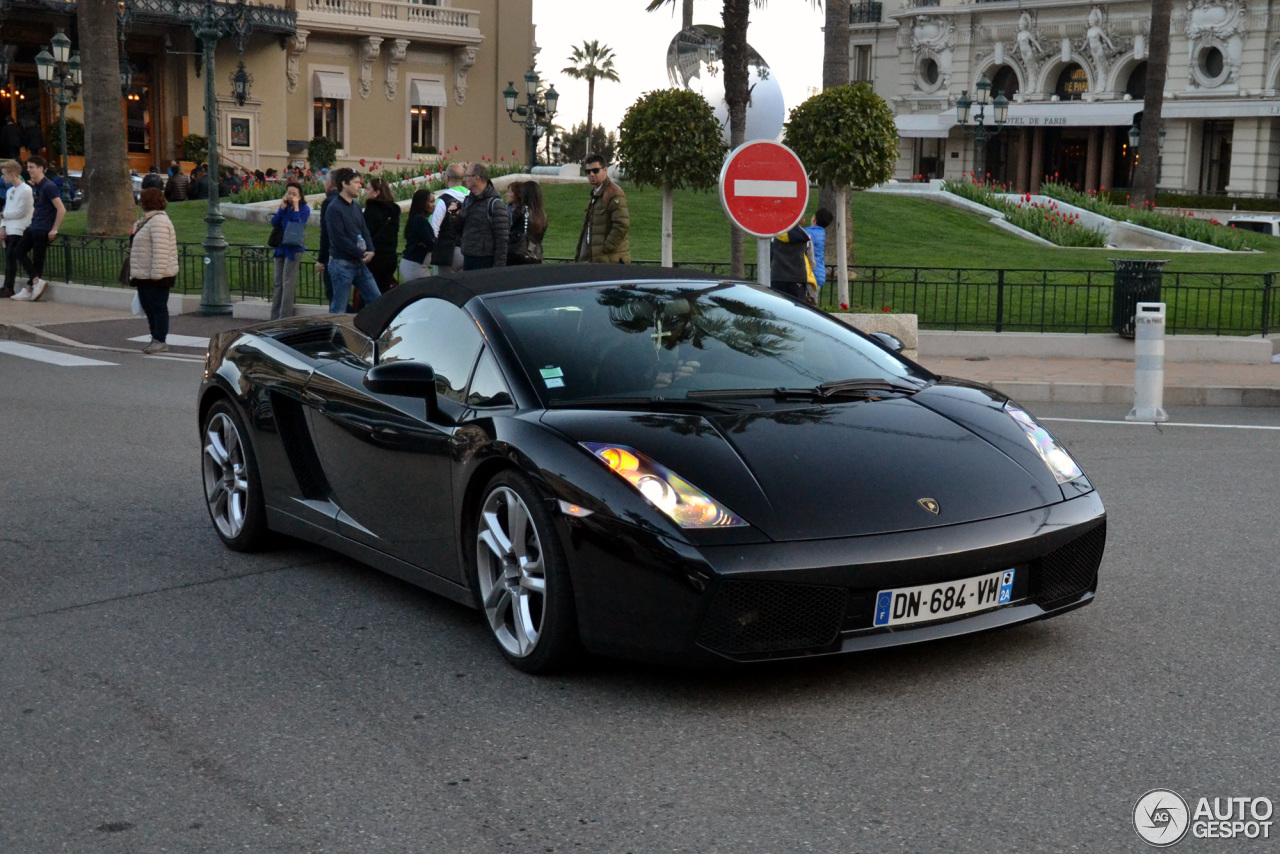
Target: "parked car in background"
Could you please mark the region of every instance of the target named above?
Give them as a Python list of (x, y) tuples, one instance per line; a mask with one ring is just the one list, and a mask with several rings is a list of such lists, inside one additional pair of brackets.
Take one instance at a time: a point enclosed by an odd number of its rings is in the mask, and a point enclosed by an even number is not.
[(1280, 215), (1266, 214), (1247, 214), (1233, 216), (1225, 222), (1227, 226), (1250, 231), (1274, 237), (1280, 237)]

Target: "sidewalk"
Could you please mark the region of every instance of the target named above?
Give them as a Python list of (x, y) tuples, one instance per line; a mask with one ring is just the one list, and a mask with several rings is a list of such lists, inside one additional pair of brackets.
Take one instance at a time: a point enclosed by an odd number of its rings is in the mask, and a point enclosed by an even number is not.
[[(1022, 402), (1133, 404), (1134, 364), (1128, 359), (1042, 358), (995, 355), (988, 357), (923, 356), (920, 363), (936, 373), (988, 383)], [(149, 340), (145, 319), (121, 310), (55, 302), (15, 302), (0, 299), (0, 338), (39, 344), (138, 352)], [(1212, 405), (1227, 406), (1280, 406), (1280, 363), (1252, 364), (1198, 361), (1166, 361), (1164, 402), (1166, 406)], [(170, 352), (203, 355), (206, 339), (214, 333), (253, 325), (258, 321), (231, 317), (204, 317), (188, 314), (171, 316)], [(1000, 334), (991, 333), (993, 353)]]

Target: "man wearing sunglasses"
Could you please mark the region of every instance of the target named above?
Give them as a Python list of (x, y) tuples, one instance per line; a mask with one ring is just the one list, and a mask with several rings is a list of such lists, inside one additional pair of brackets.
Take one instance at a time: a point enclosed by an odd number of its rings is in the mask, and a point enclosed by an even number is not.
[(575, 255), (575, 261), (602, 263), (631, 263), (628, 237), (630, 220), (626, 196), (622, 189), (609, 179), (604, 159), (597, 153), (587, 158), (585, 165), (588, 179), (593, 188)]

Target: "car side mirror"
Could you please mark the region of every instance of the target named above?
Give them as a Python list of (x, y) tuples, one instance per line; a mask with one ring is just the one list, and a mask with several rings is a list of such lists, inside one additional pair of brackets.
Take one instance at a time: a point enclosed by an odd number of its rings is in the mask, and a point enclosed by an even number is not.
[(428, 419), (434, 418), (437, 412), (436, 379), (434, 371), (430, 365), (420, 362), (407, 360), (390, 362), (373, 366), (364, 376), (363, 383), (368, 390), (377, 394), (385, 394), (421, 398), (426, 401)]
[(868, 333), (868, 337), (888, 351), (897, 354), (901, 354), (905, 347), (903, 342), (895, 336), (886, 332), (879, 331)]

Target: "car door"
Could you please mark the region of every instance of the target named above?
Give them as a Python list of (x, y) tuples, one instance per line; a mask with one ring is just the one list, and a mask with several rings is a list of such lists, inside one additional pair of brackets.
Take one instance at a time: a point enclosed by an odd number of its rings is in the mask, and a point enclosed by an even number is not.
[(306, 389), (317, 448), (339, 508), (337, 523), (339, 534), (454, 581), (462, 581), (454, 539), (452, 469), (461, 442), (455, 422), (465, 410), (463, 396), (483, 340), (472, 316), (445, 300), (425, 299), (406, 305), (378, 341), (377, 362), (409, 360), (430, 364), (436, 373), (438, 416), (429, 421), (424, 399), (371, 392), (362, 383), (369, 366), (344, 361), (317, 369)]

